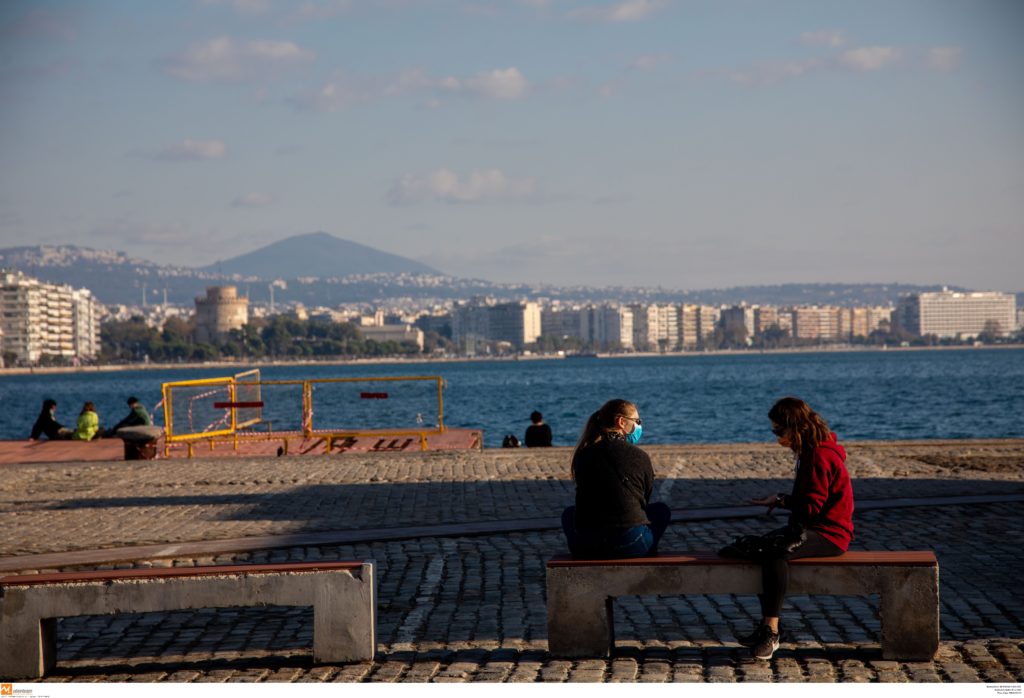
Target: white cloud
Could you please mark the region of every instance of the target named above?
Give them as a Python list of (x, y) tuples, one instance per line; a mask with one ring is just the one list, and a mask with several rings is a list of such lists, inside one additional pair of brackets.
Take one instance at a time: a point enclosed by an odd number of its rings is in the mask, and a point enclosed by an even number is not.
[(628, 67), (634, 70), (645, 71), (652, 70), (668, 60), (668, 54), (660, 53), (662, 54), (647, 54), (636, 57), (629, 62)]
[(168, 146), (154, 153), (147, 156), (153, 159), (168, 161), (195, 161), (223, 159), (227, 154), (227, 145), (221, 140), (200, 141), (186, 139), (180, 143)]
[(261, 192), (250, 192), (236, 197), (231, 201), (231, 206), (237, 208), (259, 208), (268, 206), (272, 204), (276, 201), (276, 197), (272, 194)]
[(305, 19), (320, 20), (329, 19), (344, 14), (351, 10), (353, 5), (352, 0), (327, 0), (319, 2), (304, 2), (300, 7), (297, 13), (298, 19)]
[(580, 9), (574, 10), (568, 14), (571, 18), (589, 21), (616, 22), (637, 21), (645, 19), (668, 5), (667, 0), (625, 0), (608, 7)]
[(199, 82), (232, 82), (266, 77), (270, 73), (312, 61), (314, 54), (289, 41), (259, 40), (242, 41), (224, 36), (192, 45), (180, 54), (162, 60), (165, 72), (180, 79)]
[(241, 15), (260, 15), (268, 13), (271, 9), (271, 0), (201, 0), (203, 5), (214, 6), (230, 6), (237, 13)]
[(802, 44), (810, 46), (826, 46), (832, 48), (839, 48), (845, 44), (845, 38), (842, 32), (827, 30), (826, 31), (806, 32), (801, 35), (800, 40)]
[(463, 178), (450, 169), (442, 168), (421, 177), (406, 174), (392, 186), (387, 199), (393, 205), (411, 204), (430, 200), (456, 204), (463, 203), (501, 203), (530, 201), (536, 198), (536, 187), (533, 178), (514, 179), (497, 169), (475, 171)]
[(901, 59), (902, 52), (900, 48), (881, 46), (867, 46), (845, 51), (839, 56), (840, 65), (859, 71), (874, 71), (879, 70)]
[(469, 77), (450, 76), (442, 78), (434, 78), (422, 68), (407, 69), (393, 78), (355, 78), (343, 75), (339, 75), (316, 90), (300, 94), (288, 100), (297, 108), (319, 111), (336, 111), (367, 101), (410, 94), (422, 94), (425, 108), (436, 108), (441, 106), (443, 96), (455, 95), (500, 100), (516, 100), (524, 97), (531, 91), (531, 84), (516, 67), (478, 73)]
[(728, 77), (732, 81), (745, 86), (763, 86), (776, 84), (788, 79), (799, 77), (818, 69), (825, 64), (821, 59), (811, 58), (802, 60), (776, 61), (768, 61), (757, 63), (747, 68), (725, 71), (716, 71), (720, 73), (724, 72)]
[(523, 97), (529, 89), (529, 83), (519, 70), (514, 67), (506, 68), (478, 74), (464, 81), (463, 88), (469, 92), (496, 99), (514, 100)]
[(944, 46), (930, 48), (927, 54), (927, 62), (932, 67), (941, 70), (951, 70), (958, 66), (962, 58), (962, 49), (957, 46)]

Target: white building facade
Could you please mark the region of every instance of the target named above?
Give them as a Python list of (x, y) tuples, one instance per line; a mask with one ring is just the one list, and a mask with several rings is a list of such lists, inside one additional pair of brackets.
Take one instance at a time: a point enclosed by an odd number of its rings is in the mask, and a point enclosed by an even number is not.
[(98, 356), (100, 347), (99, 318), (100, 308), (90, 291), (83, 289), (75, 290), (69, 286), (45, 283), (20, 272), (4, 272), (0, 278), (0, 330), (4, 338), (3, 351), (14, 363), (37, 364), (46, 357), (61, 360), (93, 360)]

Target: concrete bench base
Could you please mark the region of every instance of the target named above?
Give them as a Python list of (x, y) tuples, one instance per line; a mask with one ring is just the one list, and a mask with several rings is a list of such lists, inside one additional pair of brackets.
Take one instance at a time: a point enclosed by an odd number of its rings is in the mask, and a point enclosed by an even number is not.
[(61, 617), (178, 610), (185, 609), (276, 605), (313, 607), (313, 661), (331, 663), (372, 660), (376, 647), (376, 587), (374, 562), (311, 563), (107, 571), (0, 577), (0, 676), (7, 678), (42, 677), (56, 665), (56, 620)]
[[(718, 557), (715, 553), (665, 553), (649, 558), (586, 561), (558, 555), (547, 564), (548, 650), (557, 657), (609, 657), (614, 645), (612, 602), (615, 597), (637, 595), (756, 594), (761, 592), (761, 567), (755, 563)], [(932, 660), (939, 646), (939, 605), (938, 564), (932, 552), (902, 552), (850, 552), (835, 558), (813, 558), (791, 561), (789, 595), (880, 595), (882, 655), (887, 660)]]

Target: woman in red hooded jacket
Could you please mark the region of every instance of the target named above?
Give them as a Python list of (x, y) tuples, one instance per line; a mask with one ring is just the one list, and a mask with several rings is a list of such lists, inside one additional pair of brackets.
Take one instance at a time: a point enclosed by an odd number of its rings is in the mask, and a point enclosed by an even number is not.
[(756, 504), (787, 509), (791, 512), (784, 543), (774, 552), (761, 559), (763, 578), (763, 593), (759, 595), (763, 619), (758, 628), (749, 636), (739, 639), (740, 644), (750, 647), (755, 658), (770, 659), (779, 644), (779, 615), (788, 584), (789, 568), (787, 560), (810, 557), (831, 557), (840, 555), (847, 550), (853, 535), (852, 517), (854, 506), (852, 485), (845, 465), (846, 453), (824, 420), (803, 401), (793, 396), (778, 400), (769, 412), (773, 433), (781, 446), (791, 449), (796, 457), (796, 473), (793, 491), (751, 500)]

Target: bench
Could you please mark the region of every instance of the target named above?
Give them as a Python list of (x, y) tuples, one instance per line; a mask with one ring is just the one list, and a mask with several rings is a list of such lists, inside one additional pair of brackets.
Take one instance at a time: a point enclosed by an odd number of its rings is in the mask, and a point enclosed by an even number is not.
[[(761, 568), (757, 563), (721, 557), (712, 552), (662, 553), (652, 557), (614, 560), (577, 560), (568, 555), (555, 556), (547, 564), (547, 608), (549, 652), (560, 657), (608, 657), (614, 646), (612, 601), (615, 597), (635, 595), (752, 594), (761, 593)], [(880, 595), (882, 655), (887, 660), (932, 660), (939, 646), (939, 597), (937, 560), (931, 551), (848, 552), (838, 557), (791, 560), (789, 594), (854, 595)]]
[(12, 678), (41, 678), (56, 665), (56, 620), (61, 617), (179, 610), (184, 609), (275, 605), (313, 607), (313, 660), (319, 663), (329, 663), (373, 660), (376, 647), (376, 597), (375, 562), (357, 561), (92, 571), (0, 577), (0, 676)]

